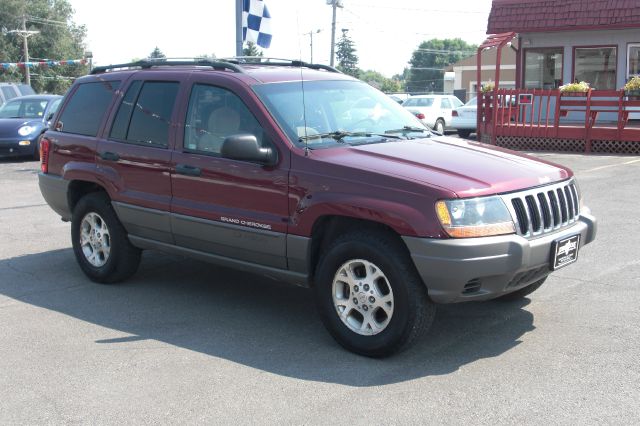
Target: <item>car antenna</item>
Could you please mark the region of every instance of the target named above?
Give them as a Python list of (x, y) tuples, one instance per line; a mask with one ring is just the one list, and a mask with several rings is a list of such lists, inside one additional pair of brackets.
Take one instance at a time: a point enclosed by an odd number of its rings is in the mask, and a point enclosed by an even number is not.
[[(304, 84), (303, 69), (304, 63), (302, 60), (302, 51), (300, 41), (298, 38), (299, 49), (300, 67), (301, 80), (302, 100), (303, 113), (304, 149), (305, 157), (309, 156), (308, 140), (307, 127), (306, 114), (305, 95)], [(296, 15), (298, 33), (300, 32), (299, 17), (298, 13)], [(297, 128), (296, 133), (297, 135)]]

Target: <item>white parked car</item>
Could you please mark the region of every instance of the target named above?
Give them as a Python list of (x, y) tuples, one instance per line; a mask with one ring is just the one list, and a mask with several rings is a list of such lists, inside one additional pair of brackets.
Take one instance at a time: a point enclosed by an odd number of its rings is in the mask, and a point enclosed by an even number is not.
[(452, 111), (464, 104), (455, 96), (451, 95), (417, 95), (409, 98), (401, 105), (406, 108), (411, 112), (425, 124), (437, 132), (443, 134), (446, 129), (451, 129)]
[(454, 110), (452, 119), (451, 126), (456, 129), (461, 138), (468, 138), (470, 134), (476, 132), (477, 122), (477, 98), (473, 98), (464, 105)]

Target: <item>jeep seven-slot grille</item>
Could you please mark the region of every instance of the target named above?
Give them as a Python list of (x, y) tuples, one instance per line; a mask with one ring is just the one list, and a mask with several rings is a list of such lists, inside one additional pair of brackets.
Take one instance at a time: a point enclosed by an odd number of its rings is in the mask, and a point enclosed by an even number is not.
[(520, 192), (508, 194), (502, 196), (516, 222), (517, 233), (525, 237), (534, 237), (558, 230), (575, 222), (579, 215), (579, 201), (575, 182), (571, 180), (560, 184), (551, 185)]

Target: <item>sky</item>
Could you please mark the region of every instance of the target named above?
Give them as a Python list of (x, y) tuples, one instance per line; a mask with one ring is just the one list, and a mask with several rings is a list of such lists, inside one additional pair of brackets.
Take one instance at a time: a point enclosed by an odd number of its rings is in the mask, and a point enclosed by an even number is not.
[[(235, 55), (235, 0), (181, 0), (175, 3), (141, 0), (112, 0), (108, 2), (96, 2), (92, 0), (69, 0), (75, 10), (74, 23), (86, 25), (88, 31), (87, 50), (92, 50), (94, 66), (120, 63), (147, 57), (156, 46), (169, 58), (183, 58), (214, 54), (220, 58)], [(402, 73), (413, 52), (421, 42), (434, 38), (461, 38), (470, 43), (478, 44), (484, 41), (491, 0), (420, 1), (414, 0), (343, 0), (344, 7), (337, 11), (336, 42), (345, 28), (356, 46), (360, 69), (378, 71), (388, 77)], [(264, 49), (264, 56), (310, 61), (310, 39), (309, 32), (313, 32), (313, 63), (329, 64), (332, 10), (325, 0), (265, 0), (272, 18), (273, 37), (270, 49)]]

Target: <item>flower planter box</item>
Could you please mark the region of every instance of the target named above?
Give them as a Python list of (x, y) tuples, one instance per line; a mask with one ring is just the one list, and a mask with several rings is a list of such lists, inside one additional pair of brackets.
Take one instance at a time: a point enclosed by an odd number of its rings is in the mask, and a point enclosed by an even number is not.
[(588, 92), (561, 92), (561, 96), (565, 97), (586, 97)]
[(628, 99), (633, 100), (640, 100), (640, 89), (635, 89), (637, 90), (625, 90), (625, 95)]

